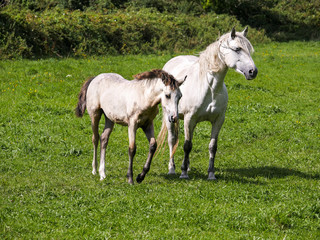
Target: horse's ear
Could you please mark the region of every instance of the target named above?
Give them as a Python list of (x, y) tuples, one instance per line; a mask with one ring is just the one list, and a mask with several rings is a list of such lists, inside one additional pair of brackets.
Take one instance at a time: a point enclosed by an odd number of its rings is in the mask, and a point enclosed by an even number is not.
[(248, 31), (248, 27), (247, 25), (243, 31), (242, 30), (242, 34), (245, 38), (247, 35)]
[(231, 37), (233, 40), (236, 36), (235, 26), (234, 28), (233, 26), (231, 33)]
[(178, 80), (178, 85), (180, 86), (184, 83), (187, 78), (187, 74), (183, 80)]

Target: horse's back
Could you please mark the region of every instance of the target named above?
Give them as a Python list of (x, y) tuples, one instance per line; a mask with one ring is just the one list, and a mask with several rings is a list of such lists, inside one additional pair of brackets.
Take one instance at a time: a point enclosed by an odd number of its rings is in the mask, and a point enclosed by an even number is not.
[(188, 69), (199, 60), (199, 58), (195, 56), (191, 55), (180, 55), (182, 56), (178, 56), (171, 59), (164, 65), (163, 70), (167, 71), (168, 72), (177, 78), (182, 78), (186, 72), (187, 68)]

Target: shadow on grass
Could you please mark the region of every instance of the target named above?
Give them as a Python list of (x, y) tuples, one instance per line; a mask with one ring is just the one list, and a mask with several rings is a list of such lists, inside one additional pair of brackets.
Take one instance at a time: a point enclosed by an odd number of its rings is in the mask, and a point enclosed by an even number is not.
[[(266, 180), (271, 179), (280, 179), (288, 177), (293, 176), (306, 179), (311, 179), (320, 180), (320, 174), (318, 173), (311, 174), (302, 172), (298, 170), (286, 168), (277, 167), (273, 166), (266, 166), (262, 167), (256, 167), (238, 168), (216, 169), (216, 174), (217, 180), (212, 182), (220, 181), (233, 182), (256, 184), (261, 185), (266, 184)], [(198, 179), (207, 180), (208, 177), (207, 172), (196, 168), (192, 168), (188, 174), (189, 176), (189, 180), (196, 180)], [(177, 171), (177, 175), (160, 174), (164, 179), (171, 181), (185, 181), (185, 179), (180, 179), (179, 176), (180, 172)]]
[(228, 173), (235, 174), (241, 177), (253, 178), (262, 177), (269, 179), (280, 178), (284, 178), (290, 176), (294, 176), (307, 179), (315, 179), (319, 180), (320, 179), (320, 175), (319, 173), (311, 174), (302, 172), (298, 170), (286, 168), (277, 167), (273, 166), (266, 166), (262, 167), (255, 167), (241, 168), (235, 169), (237, 168), (230, 168), (222, 170)]

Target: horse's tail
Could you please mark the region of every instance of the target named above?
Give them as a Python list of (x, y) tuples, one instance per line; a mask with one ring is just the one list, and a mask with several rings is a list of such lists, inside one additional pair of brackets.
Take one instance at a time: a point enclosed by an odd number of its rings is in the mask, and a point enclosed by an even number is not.
[(174, 124), (174, 133), (176, 141), (174, 144), (171, 156), (169, 157), (172, 158), (175, 153), (179, 143), (179, 118)]
[(80, 91), (78, 98), (79, 99), (78, 102), (77, 107), (75, 109), (75, 115), (78, 117), (83, 117), (84, 113), (86, 109), (86, 98), (87, 90), (91, 82), (95, 77), (91, 77), (84, 83)]
[[(166, 143), (166, 138), (168, 130), (167, 127), (165, 117), (163, 117), (161, 129), (157, 137), (157, 139), (158, 147), (156, 152), (155, 157), (158, 155), (161, 150), (164, 151), (166, 146), (165, 141)], [(179, 143), (179, 121), (177, 121), (174, 125), (174, 133), (176, 141), (173, 147), (173, 150), (171, 155), (170, 158), (172, 158), (175, 153)]]

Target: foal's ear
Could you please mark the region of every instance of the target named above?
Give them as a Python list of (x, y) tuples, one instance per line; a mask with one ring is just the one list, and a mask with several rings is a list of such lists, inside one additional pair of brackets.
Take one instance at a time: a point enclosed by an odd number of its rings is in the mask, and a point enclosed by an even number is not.
[(187, 78), (187, 74), (183, 80), (177, 80), (178, 82), (179, 87), (184, 83)]
[(231, 33), (231, 37), (233, 40), (236, 36), (235, 26), (234, 28), (233, 26)]
[(248, 31), (248, 27), (247, 25), (243, 31), (242, 30), (242, 34), (245, 38), (247, 35)]
[(171, 85), (170, 84), (169, 75), (165, 72), (163, 71), (161, 71), (160, 76), (162, 81), (165, 86)]

